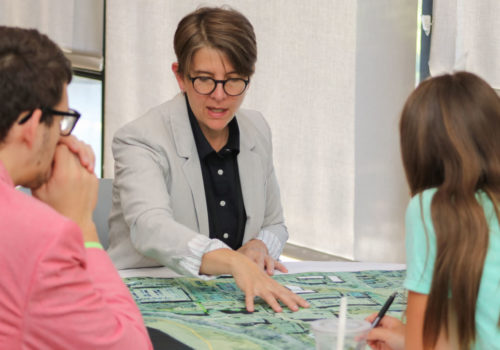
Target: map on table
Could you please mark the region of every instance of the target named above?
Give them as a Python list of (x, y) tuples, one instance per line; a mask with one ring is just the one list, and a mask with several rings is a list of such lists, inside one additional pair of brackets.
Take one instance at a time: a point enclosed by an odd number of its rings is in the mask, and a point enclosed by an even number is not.
[(309, 322), (319, 319), (338, 317), (341, 296), (348, 296), (348, 317), (362, 319), (374, 312), (378, 312), (386, 300), (394, 291), (399, 292), (388, 313), (399, 318), (406, 307), (406, 297), (403, 286), (405, 270), (388, 271), (327, 272), (288, 274), (276, 275), (274, 279), (300, 295), (310, 303), (310, 308), (292, 312), (285, 308), (282, 313), (275, 313), (261, 298), (256, 298), (255, 312), (249, 314), (245, 308), (245, 297), (236, 285), (233, 278), (223, 277), (208, 281), (189, 277), (167, 278), (158, 278), (136, 277), (123, 279), (138, 305), (147, 326), (164, 332), (195, 349), (267, 349), (314, 349), (315, 345), (314, 337), (310, 330)]

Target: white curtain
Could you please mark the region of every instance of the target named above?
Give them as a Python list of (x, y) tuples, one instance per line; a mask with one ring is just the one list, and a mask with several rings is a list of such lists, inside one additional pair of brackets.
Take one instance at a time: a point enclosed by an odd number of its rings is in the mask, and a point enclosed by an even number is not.
[(0, 23), (4, 25), (28, 28), (35, 28), (46, 34), (53, 40), (58, 43), (61, 47), (70, 48), (73, 46), (73, 42), (74, 6), (75, 0), (0, 0)]
[(28, 28), (35, 28), (47, 35), (61, 47), (72, 62), (74, 67), (98, 71), (102, 71), (103, 43), (103, 26), (104, 0), (0, 0), (0, 24)]
[(437, 75), (455, 70), (464, 70), (472, 72), (480, 76), (496, 89), (500, 89), (500, 1), (494, 0), (471, 1), (467, 0), (434, 0), (433, 7), (433, 14), (431, 48), (429, 64), (431, 75)]
[[(300, 0), (170, 1), (107, 0), (106, 24), (105, 177), (113, 177), (113, 162), (110, 147), (113, 134), (119, 127), (143, 114), (150, 108), (172, 97), (179, 91), (170, 67), (175, 60), (172, 37), (180, 18), (202, 5), (229, 5), (245, 14), (254, 25), (258, 44), (258, 63), (244, 106), (262, 111), (273, 131), (275, 165), (281, 189), (286, 221), (290, 234), (290, 242), (336, 255), (364, 260), (404, 261), (403, 217), (407, 194), (399, 161), (397, 137), (397, 117), (406, 96), (414, 86), (415, 58), (416, 4), (413, 0), (379, 0), (375, 1), (329, 0), (304, 1)], [(365, 156), (356, 154), (357, 148), (370, 153)]]

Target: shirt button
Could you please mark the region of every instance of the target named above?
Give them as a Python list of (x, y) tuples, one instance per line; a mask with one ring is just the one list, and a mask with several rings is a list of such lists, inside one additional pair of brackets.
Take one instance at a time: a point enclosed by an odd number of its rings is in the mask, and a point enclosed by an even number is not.
[(224, 207), (226, 204), (227, 203), (223, 200), (222, 199), (219, 203), (221, 207)]
[(228, 233), (224, 233), (223, 236), (224, 239), (226, 239), (230, 236), (229, 235)]
[(223, 175), (224, 171), (221, 169), (219, 169), (217, 173), (219, 174), (217, 175)]

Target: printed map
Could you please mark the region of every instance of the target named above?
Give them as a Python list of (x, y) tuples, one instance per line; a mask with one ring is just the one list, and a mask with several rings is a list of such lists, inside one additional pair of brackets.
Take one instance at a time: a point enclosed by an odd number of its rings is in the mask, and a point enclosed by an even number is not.
[(388, 313), (399, 318), (406, 307), (406, 296), (402, 285), (405, 277), (405, 270), (389, 271), (331, 272), (288, 274), (278, 275), (273, 278), (299, 294), (311, 304), (311, 308), (293, 312), (286, 309), (281, 313), (276, 313), (260, 299), (256, 299), (255, 313), (248, 313), (245, 308), (244, 295), (235, 284), (233, 278), (223, 277), (208, 281), (188, 277), (172, 278), (153, 278), (137, 277), (124, 279), (139, 307), (148, 327), (155, 328), (171, 335), (194, 349), (267, 349), (315, 349), (314, 337), (310, 330), (309, 322), (319, 319), (337, 317), (341, 296), (348, 296), (348, 316), (362, 319), (368, 315), (379, 310), (391, 293), (398, 290), (398, 294)]

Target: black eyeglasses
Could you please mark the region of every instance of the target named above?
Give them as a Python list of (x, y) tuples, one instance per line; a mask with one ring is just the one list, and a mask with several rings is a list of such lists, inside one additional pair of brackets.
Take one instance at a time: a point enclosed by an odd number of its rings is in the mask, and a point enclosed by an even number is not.
[[(78, 111), (71, 109), (67, 112), (55, 110), (50, 108), (41, 108), (43, 114), (48, 114), (60, 116), (64, 116), (60, 121), (60, 133), (62, 136), (66, 136), (70, 135), (81, 115)], [(18, 122), (18, 124), (23, 124), (31, 118), (33, 111), (32, 111)]]
[(225, 93), (230, 96), (237, 96), (242, 94), (246, 89), (250, 80), (246, 80), (241, 78), (231, 78), (224, 80), (216, 80), (210, 77), (201, 76), (195, 77), (191, 77), (187, 77), (192, 81), (193, 87), (196, 92), (203, 95), (208, 95), (213, 93), (219, 83), (222, 84)]

